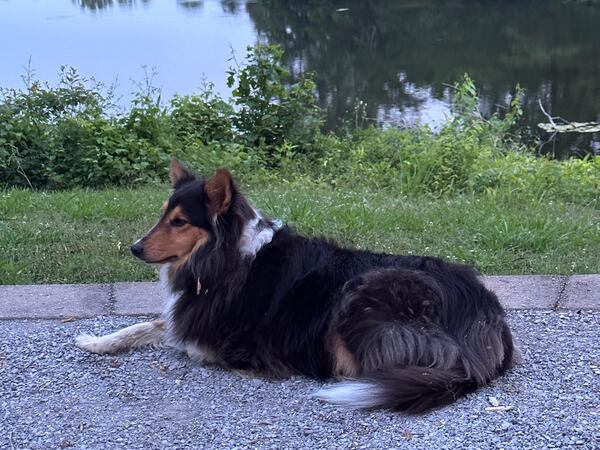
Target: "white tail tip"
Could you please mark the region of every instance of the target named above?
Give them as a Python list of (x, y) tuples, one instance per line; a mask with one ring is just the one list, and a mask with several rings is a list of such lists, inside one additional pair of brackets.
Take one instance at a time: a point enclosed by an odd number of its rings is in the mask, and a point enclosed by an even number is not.
[(364, 409), (377, 407), (380, 403), (380, 397), (382, 393), (381, 388), (374, 384), (362, 381), (347, 381), (319, 390), (312, 396), (326, 402), (356, 409)]

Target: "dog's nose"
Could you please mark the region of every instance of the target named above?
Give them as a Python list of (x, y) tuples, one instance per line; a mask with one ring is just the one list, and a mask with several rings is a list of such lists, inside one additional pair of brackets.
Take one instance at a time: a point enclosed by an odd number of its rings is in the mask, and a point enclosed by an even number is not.
[(143, 244), (140, 242), (142, 241), (136, 241), (131, 247), (131, 251), (133, 255), (139, 258), (143, 253)]

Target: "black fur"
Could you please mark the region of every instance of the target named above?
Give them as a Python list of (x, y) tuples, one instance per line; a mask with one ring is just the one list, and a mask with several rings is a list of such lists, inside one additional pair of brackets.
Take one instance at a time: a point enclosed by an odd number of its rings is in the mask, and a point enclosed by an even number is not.
[[(287, 227), (276, 231), (271, 242), (263, 246), (254, 257), (242, 256), (238, 247), (244, 226), (255, 217), (254, 211), (234, 185), (231, 205), (226, 213), (213, 217), (207, 209), (203, 181), (192, 179), (178, 185), (168, 207), (181, 206), (194, 225), (209, 230), (210, 238), (171, 278), (172, 290), (181, 293), (172, 310), (170, 318), (175, 336), (182, 342), (198, 344), (211, 350), (219, 363), (236, 369), (252, 369), (272, 378), (300, 374), (323, 379), (334, 375), (334, 358), (328, 345), (331, 336), (339, 336), (356, 362), (359, 377), (379, 387), (376, 406), (418, 412), (446, 404), (488, 382), (513, 365), (513, 342), (502, 308), (495, 295), (484, 287), (470, 267), (430, 257), (387, 255), (341, 248), (331, 242), (299, 236)], [(198, 279), (203, 287), (197, 295)]]

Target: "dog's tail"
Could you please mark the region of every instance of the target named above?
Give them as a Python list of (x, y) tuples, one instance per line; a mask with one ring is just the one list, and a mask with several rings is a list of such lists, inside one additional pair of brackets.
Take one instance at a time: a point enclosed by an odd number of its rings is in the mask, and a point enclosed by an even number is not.
[(446, 405), (486, 384), (493, 378), (510, 368), (519, 361), (518, 350), (513, 346), (512, 335), (505, 323), (499, 338), (500, 347), (496, 353), (483, 336), (478, 336), (476, 348), (464, 348), (456, 355), (457, 347), (446, 341), (447, 346), (440, 346), (435, 350), (441, 355), (448, 355), (454, 353), (453, 364), (440, 366), (433, 365), (425, 366), (415, 365), (393, 366), (365, 373), (357, 380), (348, 380), (318, 391), (314, 396), (324, 401), (353, 408), (364, 409), (386, 408), (399, 410), (412, 414), (417, 414)]
[(371, 374), (359, 380), (345, 381), (319, 391), (314, 395), (318, 398), (327, 402), (349, 407), (364, 409), (387, 408), (400, 410), (412, 414), (418, 414), (437, 407), (443, 406), (476, 389), (478, 384), (465, 378), (464, 372), (457, 370), (444, 370), (426, 367), (412, 366), (413, 367), (395, 368)]

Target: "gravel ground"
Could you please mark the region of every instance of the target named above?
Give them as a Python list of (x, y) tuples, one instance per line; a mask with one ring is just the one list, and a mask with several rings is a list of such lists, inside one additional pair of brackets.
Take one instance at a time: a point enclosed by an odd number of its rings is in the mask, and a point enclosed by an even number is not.
[[(135, 322), (140, 318), (110, 316), (65, 323), (58, 321), (0, 321), (0, 448), (85, 448), (90, 449), (145, 448), (383, 448), (462, 449), (479, 448), (532, 449), (555, 448), (600, 448), (600, 313), (519, 312), (509, 313), (509, 319), (523, 352), (524, 364), (494, 384), (446, 408), (416, 418), (388, 411), (366, 412), (349, 411), (321, 403), (308, 397), (321, 383), (301, 378), (275, 381), (247, 378), (212, 367), (202, 367), (171, 350), (149, 350), (117, 356), (98, 356), (82, 352), (73, 345), (73, 337), (82, 332), (106, 333)], [(485, 412), (490, 405), (491, 396), (501, 405), (514, 407), (508, 412)]]

